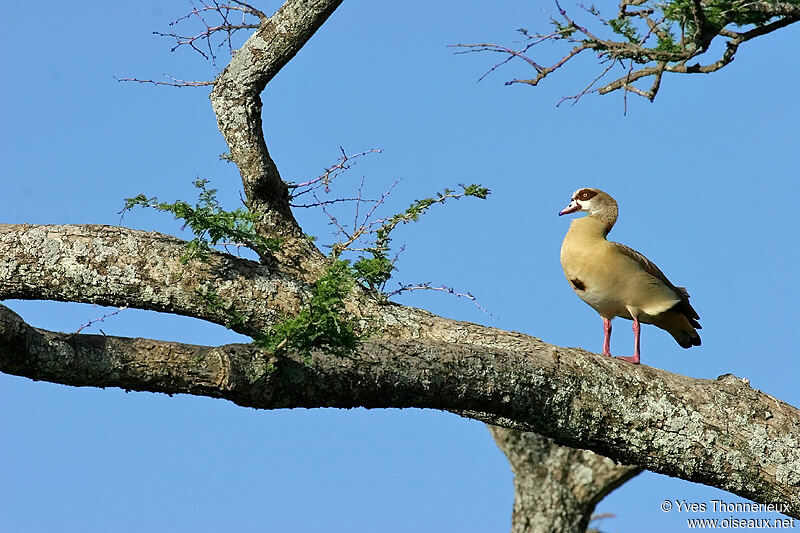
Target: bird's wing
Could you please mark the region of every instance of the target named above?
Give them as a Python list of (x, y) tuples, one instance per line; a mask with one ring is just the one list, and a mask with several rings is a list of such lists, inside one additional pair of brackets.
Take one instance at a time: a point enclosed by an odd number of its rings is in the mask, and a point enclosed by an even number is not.
[(680, 300), (676, 306), (680, 312), (687, 316), (694, 327), (699, 328), (699, 316), (689, 302), (689, 295), (687, 290), (683, 287), (678, 287), (671, 283), (664, 273), (651, 261), (642, 254), (631, 248), (619, 243), (609, 241), (609, 243), (619, 252), (629, 257), (638, 263), (645, 272), (661, 281), (668, 287), (674, 291)]

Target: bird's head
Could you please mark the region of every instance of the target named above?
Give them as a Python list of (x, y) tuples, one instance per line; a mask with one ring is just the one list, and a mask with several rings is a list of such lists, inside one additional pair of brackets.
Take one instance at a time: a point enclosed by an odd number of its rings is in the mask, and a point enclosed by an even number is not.
[(609, 195), (603, 191), (595, 188), (580, 188), (573, 193), (571, 201), (566, 208), (559, 212), (559, 216), (580, 211), (586, 212), (590, 215), (607, 212), (613, 213), (616, 218), (617, 206), (616, 201)]

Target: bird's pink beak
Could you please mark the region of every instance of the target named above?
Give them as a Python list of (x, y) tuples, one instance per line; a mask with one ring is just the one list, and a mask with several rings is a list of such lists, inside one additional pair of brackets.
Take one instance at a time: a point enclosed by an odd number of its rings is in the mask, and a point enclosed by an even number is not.
[(582, 206), (580, 206), (577, 201), (572, 200), (568, 206), (559, 212), (559, 216), (572, 213), (580, 210)]

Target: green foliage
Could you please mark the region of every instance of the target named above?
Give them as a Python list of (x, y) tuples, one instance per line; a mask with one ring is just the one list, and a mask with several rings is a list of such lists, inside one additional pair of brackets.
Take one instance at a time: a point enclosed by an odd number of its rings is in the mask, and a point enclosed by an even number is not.
[[(466, 196), (484, 199), (490, 194), (487, 188), (472, 184), (462, 186), (460, 193), (448, 188), (434, 197), (415, 201), (404, 211), (381, 221), (379, 228), (366, 232), (374, 235), (374, 242), (362, 250), (369, 255), (360, 255), (353, 265), (338, 256), (348, 249), (348, 245), (334, 245), (330, 264), (323, 275), (312, 285), (310, 295), (295, 316), (287, 317), (275, 324), (266, 332), (254, 336), (254, 343), (271, 353), (289, 349), (298, 351), (308, 363), (312, 350), (322, 350), (344, 356), (356, 348), (361, 339), (355, 320), (345, 314), (344, 301), (356, 283), (360, 283), (384, 298), (383, 289), (394, 269), (393, 261), (388, 258), (392, 232), (398, 225), (416, 221), (433, 205)], [(216, 189), (207, 188), (208, 180), (196, 180), (195, 185), (200, 191), (198, 202), (193, 206), (181, 200), (171, 203), (159, 202), (157, 198), (140, 195), (127, 199), (123, 212), (138, 206), (153, 208), (159, 211), (172, 213), (176, 219), (182, 219), (196, 237), (187, 244), (182, 260), (184, 264), (194, 258), (204, 258), (212, 246), (229, 243), (246, 245), (261, 255), (278, 247), (279, 243), (273, 239), (265, 239), (255, 231), (255, 215), (242, 207), (232, 211), (222, 210), (216, 197)], [(246, 323), (246, 317), (230, 305), (226, 304), (213, 288), (202, 288), (195, 291), (209, 310), (226, 316), (225, 326), (234, 329)]]
[(373, 256), (369, 257), (361, 256), (356, 260), (352, 266), (356, 279), (363, 283), (369, 288), (375, 291), (380, 292), (391, 277), (394, 267), (393, 263), (386, 255), (385, 251), (378, 248), (372, 248), (367, 250)]
[(360, 256), (352, 266), (352, 270), (357, 280), (376, 292), (381, 294), (394, 269), (394, 262), (388, 258), (391, 240), (391, 234), (398, 225), (416, 221), (433, 205), (443, 203), (449, 199), (456, 199), (469, 196), (484, 199), (490, 194), (490, 190), (477, 184), (465, 185), (461, 184), (462, 191), (457, 193), (453, 190), (447, 189), (432, 198), (427, 198), (413, 202), (404, 212), (396, 214), (388, 218), (375, 232), (375, 242), (364, 250), (369, 256)]
[[(728, 24), (734, 24), (738, 26), (744, 26), (752, 24), (759, 25), (767, 23), (771, 17), (762, 10), (754, 9), (751, 3), (738, 0), (707, 0), (701, 3), (704, 19), (710, 31), (717, 32)], [(694, 22), (694, 11), (695, 6), (693, 0), (673, 0), (662, 5), (665, 20), (676, 22), (692, 33), (696, 30)]]
[[(551, 17), (550, 23), (555, 27), (555, 33), (559, 34), (559, 38), (569, 38), (575, 33), (576, 29), (574, 26), (567, 24), (562, 24), (557, 20)], [(520, 32), (527, 36), (527, 30), (521, 29)]]
[(658, 34), (657, 41), (656, 51), (659, 51), (673, 53), (678, 53), (682, 51), (681, 46), (675, 42), (671, 27), (664, 27), (662, 33)]
[(353, 287), (354, 279), (347, 261), (336, 260), (327, 267), (324, 275), (315, 282), (312, 288), (310, 297), (296, 316), (290, 317), (276, 324), (266, 334), (254, 339), (257, 345), (273, 353), (286, 349), (298, 350), (308, 362), (311, 350), (321, 349), (339, 355), (346, 355), (356, 348), (360, 339), (357, 333), (354, 321), (345, 315), (343, 300)]
[(149, 198), (142, 194), (132, 198), (127, 198), (123, 212), (137, 206), (154, 208), (160, 211), (172, 213), (176, 218), (184, 221), (196, 237), (187, 244), (186, 251), (180, 259), (184, 264), (194, 258), (204, 259), (207, 253), (211, 250), (211, 246), (225, 243), (246, 245), (261, 256), (270, 251), (278, 250), (279, 240), (265, 238), (256, 232), (254, 225), (256, 215), (245, 208), (240, 207), (233, 211), (226, 211), (221, 208), (216, 198), (217, 190), (207, 188), (208, 180), (200, 179), (193, 183), (200, 191), (198, 202), (193, 206), (180, 200), (173, 203), (161, 202), (155, 197)]
[(255, 339), (257, 345), (273, 353), (286, 349), (297, 350), (309, 363), (312, 350), (323, 350), (340, 355), (346, 355), (355, 349), (362, 338), (358, 331), (354, 320), (345, 314), (344, 300), (357, 282), (372, 290), (377, 296), (385, 298), (382, 290), (394, 271), (394, 263), (388, 258), (392, 232), (398, 225), (416, 221), (432, 206), (447, 200), (469, 196), (485, 199), (490, 191), (486, 188), (474, 184), (461, 185), (461, 192), (447, 189), (434, 197), (415, 201), (404, 211), (385, 219), (374, 232), (375, 242), (363, 250), (369, 255), (362, 255), (351, 265), (349, 261), (340, 259), (340, 254), (348, 250), (346, 245), (333, 245), (332, 262), (312, 287), (311, 294), (298, 313), (275, 324), (269, 331)]
[(617, 18), (609, 20), (608, 24), (614, 32), (626, 38), (630, 43), (639, 44), (641, 39), (632, 23), (630, 18), (626, 17), (624, 18)]
[(272, 353), (287, 349), (297, 350), (309, 363), (311, 350), (323, 350), (340, 355), (346, 355), (354, 350), (362, 338), (353, 319), (347, 316), (344, 309), (344, 300), (357, 282), (374, 291), (377, 296), (385, 298), (382, 290), (394, 271), (394, 263), (388, 258), (392, 232), (398, 225), (416, 221), (434, 204), (443, 203), (448, 199), (456, 199), (466, 196), (485, 198), (490, 194), (488, 189), (475, 184), (462, 186), (461, 193), (448, 189), (434, 197), (415, 201), (404, 211), (385, 219), (373, 233), (375, 238), (373, 243), (363, 250), (369, 255), (362, 255), (351, 265), (349, 261), (340, 259), (340, 255), (349, 249), (347, 244), (333, 245), (332, 262), (312, 287), (311, 294), (298, 313), (277, 323), (266, 333), (254, 339), (257, 345)]

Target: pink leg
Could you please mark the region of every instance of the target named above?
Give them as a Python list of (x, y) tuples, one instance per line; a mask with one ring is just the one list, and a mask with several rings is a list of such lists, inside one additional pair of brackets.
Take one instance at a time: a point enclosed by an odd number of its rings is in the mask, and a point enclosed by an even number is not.
[(640, 324), (638, 318), (634, 317), (633, 322), (633, 329), (635, 341), (634, 348), (634, 353), (632, 357), (621, 356), (617, 358), (636, 364), (640, 364)]
[(610, 339), (612, 328), (611, 320), (603, 317), (604, 332), (603, 355), (607, 356), (611, 356), (610, 347)]

